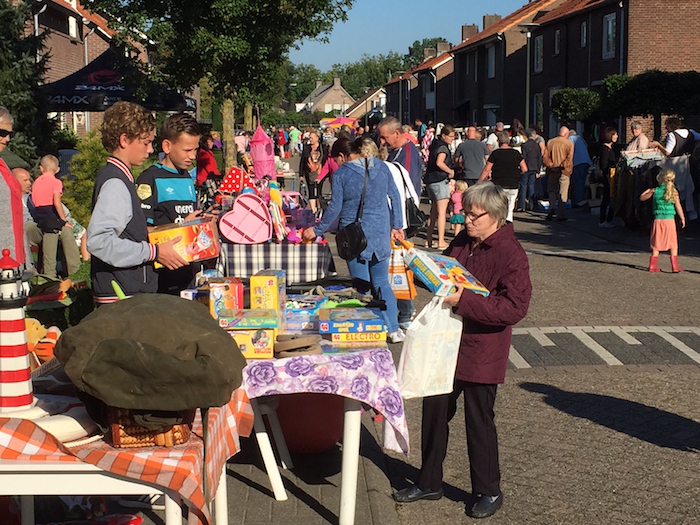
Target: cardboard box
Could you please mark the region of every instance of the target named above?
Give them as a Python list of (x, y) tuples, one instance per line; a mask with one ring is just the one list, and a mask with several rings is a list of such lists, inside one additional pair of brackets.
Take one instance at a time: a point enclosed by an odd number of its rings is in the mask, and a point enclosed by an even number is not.
[(293, 314), (306, 315), (310, 317), (318, 316), (318, 311), (328, 302), (328, 298), (326, 296), (318, 295), (305, 295), (293, 294), (287, 296), (286, 305), (286, 314)]
[(279, 326), (277, 314), (274, 310), (266, 309), (236, 309), (234, 310), (222, 310), (219, 314), (218, 318), (219, 326), (227, 330), (241, 330), (263, 328), (276, 330)]
[[(208, 219), (197, 219), (176, 224), (168, 224), (155, 227), (148, 235), (149, 242), (153, 244), (161, 244), (179, 236), (183, 237), (174, 247), (183, 259), (189, 262), (201, 261), (218, 257), (220, 252), (220, 240), (216, 222)], [(164, 266), (157, 262), (154, 267), (159, 268)]]
[(447, 296), (456, 290), (454, 284), (459, 283), (472, 292), (485, 296), (489, 296), (489, 290), (481, 283), (454, 258), (426, 252), (422, 250), (410, 248), (404, 258), (405, 263), (414, 273), (415, 277), (425, 284), (432, 293), (439, 296)]
[(373, 343), (359, 342), (334, 342), (325, 339), (320, 342), (323, 354), (335, 354), (350, 353), (369, 349), (382, 348), (387, 348), (386, 342), (377, 342)]
[(231, 330), (229, 333), (236, 342), (243, 356), (247, 359), (269, 359), (274, 357), (274, 343), (276, 336), (275, 330), (269, 329)]
[(346, 333), (369, 332), (384, 332), (384, 322), (379, 310), (367, 308), (337, 308), (331, 309), (323, 308), (319, 310), (319, 333)]
[(279, 319), (279, 326), (280, 330), (284, 330), (286, 303), (286, 272), (282, 270), (265, 269), (258, 272), (250, 277), (250, 291), (251, 309), (270, 309), (275, 310)]
[(180, 297), (184, 299), (199, 301), (206, 305), (209, 309), (212, 316), (216, 319), (221, 310), (226, 310), (243, 309), (245, 292), (244, 285), (240, 279), (233, 277), (219, 278), (211, 279), (208, 284), (192, 289), (186, 289), (180, 292)]
[(318, 333), (318, 317), (316, 316), (311, 317), (305, 314), (288, 313), (285, 317), (285, 332), (290, 333)]
[(381, 332), (366, 332), (344, 333), (335, 333), (327, 334), (332, 342), (341, 343), (347, 342), (360, 343), (369, 343), (386, 342), (386, 331)]

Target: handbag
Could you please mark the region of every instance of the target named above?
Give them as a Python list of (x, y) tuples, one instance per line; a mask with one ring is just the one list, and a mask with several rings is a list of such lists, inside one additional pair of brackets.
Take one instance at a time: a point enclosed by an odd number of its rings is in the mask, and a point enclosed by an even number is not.
[(404, 258), (407, 251), (407, 246), (411, 248), (412, 244), (402, 241), (394, 241), (392, 243), (392, 251), (390, 256), (389, 269), (390, 286), (397, 300), (413, 300), (416, 295), (413, 272), (407, 268)]
[(413, 321), (407, 330), (397, 370), (399, 389), (403, 398), (407, 399), (445, 394), (452, 391), (462, 332), (462, 317), (454, 313), (451, 307), (444, 304), (444, 297), (435, 296), (423, 309)]
[(368, 160), (365, 158), (365, 177), (362, 195), (355, 221), (339, 230), (336, 235), (336, 245), (339, 256), (345, 260), (352, 260), (358, 257), (367, 246), (367, 240), (361, 225), (361, 219), (363, 212), (366, 189), (369, 174), (368, 165)]
[[(405, 178), (402, 177), (406, 197), (405, 201), (406, 219), (406, 237), (409, 238), (414, 236), (419, 232), (426, 228), (428, 217), (425, 213), (421, 211), (411, 196), (406, 183)], [(394, 162), (395, 165), (401, 170), (400, 164)]]

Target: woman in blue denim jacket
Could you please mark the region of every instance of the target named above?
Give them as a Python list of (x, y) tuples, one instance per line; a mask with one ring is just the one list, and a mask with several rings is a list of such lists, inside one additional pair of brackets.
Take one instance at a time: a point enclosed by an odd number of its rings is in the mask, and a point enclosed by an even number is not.
[(331, 200), (321, 222), (313, 228), (304, 231), (304, 239), (311, 240), (327, 231), (335, 220), (339, 217), (339, 229), (355, 221), (363, 192), (366, 164), (369, 171), (362, 221), (363, 230), (367, 239), (367, 247), (356, 259), (347, 261), (349, 271), (352, 276), (370, 283), (375, 297), (386, 301), (386, 309), (383, 313), (389, 333), (388, 340), (393, 343), (402, 342), (404, 335), (398, 324), (397, 303), (389, 282), (389, 263), (391, 251), (391, 238), (403, 239), (403, 230), (393, 226), (402, 224), (400, 195), (394, 183), (392, 174), (384, 163), (373, 157), (363, 157), (360, 152), (363, 139), (353, 142), (345, 138), (336, 140), (332, 148), (331, 156), (340, 167), (333, 175)]

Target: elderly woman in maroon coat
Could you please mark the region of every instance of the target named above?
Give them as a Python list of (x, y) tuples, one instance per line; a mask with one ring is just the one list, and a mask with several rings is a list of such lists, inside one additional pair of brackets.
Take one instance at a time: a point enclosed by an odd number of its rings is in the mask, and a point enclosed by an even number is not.
[(491, 291), (487, 298), (459, 287), (456, 293), (446, 297), (445, 303), (452, 306), (455, 312), (463, 317), (463, 328), (453, 392), (449, 394), (428, 397), (423, 400), (422, 439), (422, 466), (416, 484), (395, 493), (394, 500), (404, 503), (425, 499), (440, 499), (442, 495), (443, 462), (447, 451), (448, 425), (456, 411), (456, 403), (460, 394), (464, 394), (466, 430), (472, 490), (472, 497), (466, 508), (467, 515), (477, 518), (489, 517), (502, 506), (503, 496), (500, 487), (497, 434), (494, 419), (494, 406), (498, 384), (504, 382), (512, 335), (512, 326), (525, 317), (530, 302), (532, 289), (527, 256), (515, 237), (512, 224), (506, 224), (507, 198), (503, 189), (490, 182), (481, 182), (464, 191), (463, 208), (466, 217), (465, 230), (454, 239), (444, 254), (454, 257)]

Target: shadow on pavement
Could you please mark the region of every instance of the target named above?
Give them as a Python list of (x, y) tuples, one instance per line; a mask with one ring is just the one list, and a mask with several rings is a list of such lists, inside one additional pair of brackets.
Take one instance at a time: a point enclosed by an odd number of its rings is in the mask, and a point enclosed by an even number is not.
[(544, 394), (544, 402), (556, 409), (578, 418), (582, 418), (657, 446), (690, 452), (700, 452), (700, 423), (690, 419), (669, 412), (632, 401), (599, 394), (570, 392), (547, 384), (526, 382), (521, 384), (520, 388), (532, 392)]

